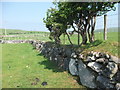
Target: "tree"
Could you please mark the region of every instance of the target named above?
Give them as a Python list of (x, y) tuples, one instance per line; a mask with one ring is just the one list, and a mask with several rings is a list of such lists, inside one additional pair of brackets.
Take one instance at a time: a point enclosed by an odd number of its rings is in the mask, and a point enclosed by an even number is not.
[[(99, 16), (106, 14), (108, 11), (115, 10), (114, 4), (116, 3), (114, 2), (57, 2), (55, 3), (54, 3), (57, 8), (58, 9), (52, 9), (54, 8), (49, 9), (47, 13), (47, 18), (43, 21), (46, 23), (46, 27), (50, 30), (51, 34), (50, 35), (54, 38), (56, 42), (59, 41), (60, 41), (60, 35), (64, 34), (63, 33), (67, 34), (69, 40), (72, 45), (72, 41), (71, 43), (70, 38), (67, 32), (68, 27), (72, 27), (73, 29), (72, 33), (76, 32), (77, 34), (78, 32), (78, 46), (80, 43), (80, 34), (82, 38), (82, 43), (80, 44), (86, 44), (88, 40), (88, 38), (90, 43), (94, 42), (94, 33), (96, 21), (96, 17)], [(88, 33), (88, 37), (87, 35)]]

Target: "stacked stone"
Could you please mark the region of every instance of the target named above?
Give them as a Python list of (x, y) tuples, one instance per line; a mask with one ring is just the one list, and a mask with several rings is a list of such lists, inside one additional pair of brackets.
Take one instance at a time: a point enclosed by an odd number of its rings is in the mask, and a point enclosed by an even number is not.
[(99, 88), (108, 89), (112, 88), (119, 90), (120, 88), (120, 61), (117, 57), (109, 55), (104, 53), (98, 52), (92, 52), (88, 53), (85, 57), (83, 54), (78, 54), (80, 53), (76, 52), (70, 48), (66, 48), (59, 46), (55, 45), (54, 43), (48, 42), (33, 41), (29, 41), (36, 49), (40, 51), (40, 53), (50, 60), (54, 62), (59, 66), (57, 67), (64, 69), (64, 70), (68, 70), (72, 75), (76, 75), (79, 76), (81, 84), (87, 87), (92, 88)]
[(43, 56), (49, 59), (49, 60), (55, 62), (58, 66), (60, 68), (64, 70), (67, 70), (68, 72), (68, 68), (71, 55), (72, 51), (72, 49), (70, 48), (64, 48), (60, 46), (54, 45), (56, 44), (51, 42), (47, 42), (33, 41), (29, 41), (29, 43), (30, 43), (38, 50), (39, 50), (42, 55), (45, 55)]
[(120, 89), (120, 71), (119, 64), (120, 66), (120, 61), (117, 57), (108, 55), (108, 54), (103, 53), (99, 52), (91, 52), (87, 54), (85, 58), (81, 53), (80, 55), (76, 53), (77, 54), (73, 53), (72, 52), (71, 59), (69, 65), (69, 70), (72, 75), (78, 75), (80, 78), (81, 83), (86, 86), (90, 88), (105, 88), (103, 89), (109, 88), (107, 89), (113, 88)]

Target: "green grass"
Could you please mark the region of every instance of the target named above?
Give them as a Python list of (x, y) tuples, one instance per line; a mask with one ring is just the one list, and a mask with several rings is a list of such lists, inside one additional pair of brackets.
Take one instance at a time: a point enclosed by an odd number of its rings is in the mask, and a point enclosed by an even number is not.
[[(39, 52), (34, 49), (33, 48), (30, 44), (26, 44), (26, 43), (24, 44), (2, 44), (2, 87), (5, 88), (83, 88), (83, 86), (79, 85), (76, 81), (71, 75), (66, 72), (59, 69), (57, 67), (54, 63), (48, 60), (41, 55), (40, 56)], [(36, 85), (32, 85), (30, 84), (36, 82), (35, 78), (39, 78), (40, 81), (36, 83), (38, 84)], [(43, 86), (40, 84), (44, 81), (45, 81), (49, 84), (45, 86)]]
[[(120, 32), (108, 32), (107, 37), (108, 35), (108, 40), (106, 41), (114, 41), (118, 42), (118, 38), (120, 38), (120, 35), (119, 37)], [(100, 40), (104, 41), (103, 34), (102, 32), (98, 33), (100, 32), (96, 32), (95, 35), (95, 40)], [(77, 34), (73, 34), (70, 38), (72, 39), (70, 40), (74, 43), (73, 44), (77, 45), (79, 43), (77, 41), (78, 37), (77, 39)], [(64, 39), (64, 36), (63, 35), (60, 37), (63, 45), (64, 43), (65, 42), (66, 45), (70, 44), (66, 35)], [(80, 42), (82, 42), (82, 38), (80, 36)], [(90, 41), (86, 42), (89, 43), (89, 42)], [(65, 41), (64, 41), (64, 40), (65, 40)]]
[(23, 34), (27, 35), (28, 34), (46, 34), (50, 32), (35, 31), (28, 31), (22, 30), (10, 29), (8, 29), (4, 30), (6, 29), (0, 29), (0, 35), (6, 35), (4, 34), (11, 35), (17, 35), (21, 34), (19, 35)]
[(88, 52), (93, 51), (101, 52), (108, 53), (108, 54), (116, 56), (120, 58), (120, 56), (119, 51), (120, 51), (119, 47), (119, 43), (115, 41), (104, 41), (96, 40), (96, 41), (90, 44), (84, 45), (83, 45), (80, 47), (76, 49), (80, 50), (78, 49), (83, 49), (83, 53), (82, 51), (83, 54), (87, 54)]

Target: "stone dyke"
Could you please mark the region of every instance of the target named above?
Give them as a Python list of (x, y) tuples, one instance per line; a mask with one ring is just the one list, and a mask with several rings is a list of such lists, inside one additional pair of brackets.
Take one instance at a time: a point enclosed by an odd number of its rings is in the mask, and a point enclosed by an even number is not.
[[(85, 86), (89, 88), (106, 89), (113, 89), (120, 90), (120, 59), (114, 56), (101, 52), (94, 52), (92, 51), (87, 53), (87, 55), (80, 54), (82, 53), (80, 52), (76, 52), (76, 50), (70, 46), (64, 46), (56, 45), (55, 43), (51, 42), (44, 42), (32, 40), (28, 40), (24, 41), (21, 42), (25, 43), (29, 43), (33, 45), (44, 57), (48, 58), (48, 60), (55, 62), (58, 67), (66, 71), (68, 71), (73, 75), (78, 76), (80, 79), (80, 83)], [(7, 43), (7, 41), (5, 42), (4, 40), (4, 43)], [(15, 44), (15, 41), (14, 42)]]

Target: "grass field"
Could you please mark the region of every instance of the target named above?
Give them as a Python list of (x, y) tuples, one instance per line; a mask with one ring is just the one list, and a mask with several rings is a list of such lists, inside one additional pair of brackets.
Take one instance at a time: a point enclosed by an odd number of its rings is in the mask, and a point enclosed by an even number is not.
[[(2, 76), (2, 87), (5, 88), (83, 88), (83, 86), (79, 85), (75, 79), (77, 79), (66, 72), (59, 69), (57, 67), (54, 63), (46, 59), (41, 55), (40, 56), (39, 52), (34, 49), (33, 48), (30, 44), (3, 44), (2, 47)], [(43, 82), (47, 82), (47, 85), (44, 86), (40, 84)]]
[[(45, 58), (41, 55), (35, 50), (33, 48), (30, 44), (3, 44), (2, 47), (2, 70), (3, 75), (2, 86), (4, 88), (30, 88), (28, 87), (35, 88), (82, 88), (84, 87), (80, 85), (75, 81), (76, 77), (74, 77), (69, 74), (68, 73), (58, 69), (56, 65)], [(103, 38), (103, 33), (101, 32), (95, 32), (95, 37), (96, 41), (93, 43), (87, 43), (87, 45), (83, 45), (80, 47), (76, 47), (76, 50), (83, 49), (85, 50), (81, 53), (87, 54), (90, 50), (91, 51), (105, 52), (111, 55), (117, 56), (120, 57), (119, 52), (119, 46), (120, 46), (118, 41), (119, 35), (120, 32), (108, 32), (108, 40), (104, 41)], [(12, 33), (8, 30), (7, 32), (10, 32), (6, 35), (18, 35), (14, 37), (5, 37), (1, 39), (10, 40), (22, 40), (29, 39), (45, 41), (50, 41), (49, 37), (49, 33), (43, 32), (34, 32), (18, 30), (18, 33), (21, 32), (23, 33), (18, 34), (14, 33), (16, 31), (11, 29)], [(66, 35), (65, 38), (62, 36), (61, 35), (62, 45), (68, 45), (69, 43), (69, 42)], [(71, 36), (71, 41), (72, 39), (73, 44), (77, 45), (77, 35), (75, 34)], [(45, 86), (41, 85), (42, 81), (43, 83), (44, 81), (48, 83), (49, 84)], [(2, 35), (4, 34), (3, 32)], [(38, 78), (38, 82), (37, 80)]]
[[(120, 35), (119, 37), (120, 32), (108, 32), (108, 40), (106, 41), (114, 41), (118, 42), (118, 38), (120, 38)], [(100, 40), (104, 41), (103, 34), (101, 31), (100, 33), (96, 32), (95, 35), (95, 40)], [(78, 43), (77, 40), (77, 34), (75, 34), (70, 37), (72, 42), (74, 43), (72, 44), (77, 44)], [(66, 35), (64, 39), (64, 36), (62, 34), (61, 38), (63, 45), (64, 43), (65, 42), (65, 44), (70, 44)], [(82, 40), (82, 38), (80, 38), (80, 43)], [(88, 41), (88, 43), (89, 43), (89, 42)], [(65, 41), (64, 41), (64, 40), (65, 40)]]

